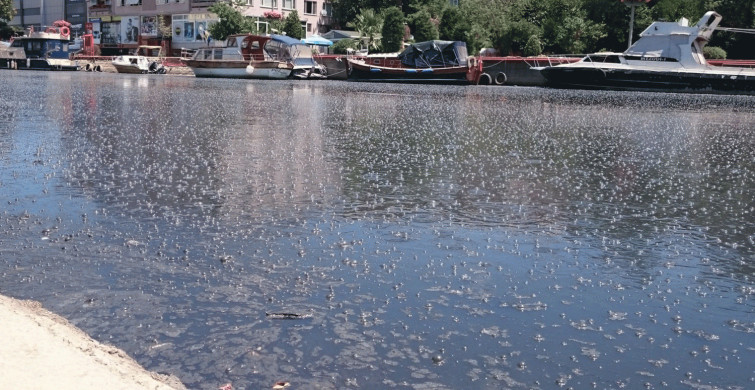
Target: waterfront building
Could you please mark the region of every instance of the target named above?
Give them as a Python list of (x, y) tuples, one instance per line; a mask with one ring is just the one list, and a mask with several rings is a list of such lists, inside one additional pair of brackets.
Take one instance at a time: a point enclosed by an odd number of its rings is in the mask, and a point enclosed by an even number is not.
[(24, 28), (33, 27), (38, 30), (45, 26), (51, 26), (56, 20), (66, 20), (72, 24), (71, 31), (74, 36), (80, 35), (83, 31), (84, 25), (87, 20), (87, 0), (13, 0), (13, 6), (16, 11), (16, 15), (8, 24)]
[[(208, 44), (207, 27), (219, 19), (207, 9), (219, 0), (90, 0), (88, 11), (89, 15), (88, 19), (94, 38), (95, 44), (99, 45), (103, 53), (123, 52), (136, 47), (141, 44), (159, 44), (165, 40), (166, 34), (170, 36), (170, 49), (174, 54), (183, 49), (193, 50)], [(241, 10), (242, 14), (255, 20), (261, 33), (272, 33), (269, 15), (275, 15), (284, 18), (295, 9), (298, 13), (306, 36), (327, 32), (332, 22), (331, 4), (324, 0), (247, 0)]]

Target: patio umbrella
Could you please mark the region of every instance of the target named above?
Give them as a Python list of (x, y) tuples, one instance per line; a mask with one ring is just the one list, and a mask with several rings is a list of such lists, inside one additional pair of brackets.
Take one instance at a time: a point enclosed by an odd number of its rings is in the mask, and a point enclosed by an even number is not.
[(325, 46), (332, 46), (333, 42), (322, 37), (318, 35), (313, 35), (309, 37), (302, 40), (302, 43), (310, 45)]

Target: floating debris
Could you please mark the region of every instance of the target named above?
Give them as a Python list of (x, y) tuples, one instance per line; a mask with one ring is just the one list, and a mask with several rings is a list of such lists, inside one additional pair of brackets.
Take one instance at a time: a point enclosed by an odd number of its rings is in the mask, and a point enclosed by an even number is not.
[(295, 320), (311, 318), (314, 316), (309, 313), (299, 314), (301, 313), (265, 313), (266, 317), (272, 319)]

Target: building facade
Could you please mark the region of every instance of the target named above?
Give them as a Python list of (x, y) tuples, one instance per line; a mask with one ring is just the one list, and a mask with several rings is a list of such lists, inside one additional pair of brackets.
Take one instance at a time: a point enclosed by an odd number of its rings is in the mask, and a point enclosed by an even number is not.
[(82, 34), (84, 25), (87, 19), (87, 0), (13, 0), (13, 6), (16, 11), (16, 16), (10, 21), (10, 25), (26, 28), (33, 26), (37, 29), (51, 25), (58, 20), (65, 20), (69, 22), (73, 25), (71, 30), (74, 35)]
[[(106, 52), (110, 50), (120, 50), (132, 48), (145, 43), (153, 44), (162, 37), (170, 36), (172, 51), (183, 49), (195, 49), (207, 44), (207, 27), (219, 19), (207, 9), (219, 0), (90, 0), (88, 11), (88, 20), (97, 44)], [(332, 20), (331, 4), (323, 0), (247, 0), (240, 10), (244, 16), (254, 18), (261, 33), (272, 33), (268, 17), (273, 12), (285, 17), (295, 9), (298, 13), (307, 36), (323, 33), (329, 30)]]
[[(173, 50), (194, 49), (207, 44), (207, 27), (218, 20), (217, 16), (209, 12), (208, 8), (220, 0), (12, 0), (17, 13), (9, 24), (26, 28), (33, 26), (37, 29), (51, 25), (57, 20), (65, 20), (72, 23), (72, 35), (77, 36), (90, 31), (94, 37), (94, 43), (100, 46), (104, 53), (110, 54), (135, 48), (140, 44), (157, 44), (169, 35)], [(322, 34), (330, 30), (332, 22), (332, 8), (330, 2), (325, 0), (244, 0), (245, 4), (240, 9), (243, 15), (254, 19), (261, 33), (273, 33), (268, 16), (273, 15), (285, 18), (293, 9), (297, 11), (306, 35)]]

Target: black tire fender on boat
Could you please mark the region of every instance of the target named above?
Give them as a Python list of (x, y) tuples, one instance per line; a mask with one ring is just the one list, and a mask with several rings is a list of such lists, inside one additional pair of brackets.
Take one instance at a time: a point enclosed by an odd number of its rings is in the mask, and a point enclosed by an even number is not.
[(97, 72), (101, 72), (102, 70), (101, 66), (99, 65), (95, 65), (93, 69), (93, 71)]
[(93, 70), (92, 69), (92, 68), (91, 64), (87, 63), (84, 68), (84, 70), (88, 72)]
[(506, 83), (507, 79), (507, 77), (505, 73), (503, 72), (498, 72), (495, 77), (495, 81), (494, 79), (496, 85), (503, 85)]
[(478, 81), (478, 85), (491, 85), (493, 81), (491, 76), (487, 73), (482, 73), (479, 78)]

